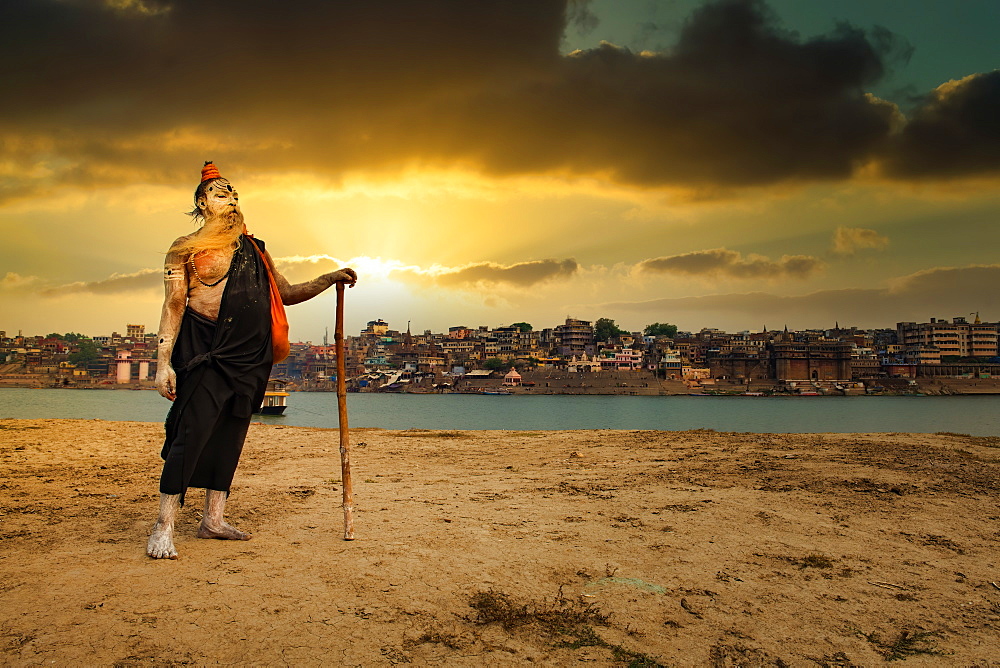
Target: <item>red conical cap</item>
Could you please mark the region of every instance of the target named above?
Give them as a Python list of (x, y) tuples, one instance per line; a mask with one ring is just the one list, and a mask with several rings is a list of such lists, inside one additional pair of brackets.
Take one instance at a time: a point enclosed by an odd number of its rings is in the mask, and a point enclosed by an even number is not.
[(221, 175), (218, 169), (212, 161), (206, 161), (201, 171), (202, 175), (201, 181), (203, 182), (212, 179), (221, 178)]

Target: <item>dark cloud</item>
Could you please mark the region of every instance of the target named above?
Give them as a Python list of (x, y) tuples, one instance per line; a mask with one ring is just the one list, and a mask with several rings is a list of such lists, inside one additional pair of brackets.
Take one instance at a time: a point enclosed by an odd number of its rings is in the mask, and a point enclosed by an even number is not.
[(786, 323), (797, 328), (828, 326), (837, 321), (863, 327), (894, 327), (897, 321), (925, 321), (930, 317), (950, 318), (976, 312), (987, 314), (1000, 312), (1000, 297), (994, 287), (1000, 279), (1000, 265), (930, 269), (897, 279), (884, 288), (825, 290), (797, 296), (780, 296), (763, 292), (722, 294), (695, 297), (667, 298), (638, 302), (621, 302), (598, 305), (602, 311), (621, 317), (637, 312), (669, 322), (740, 322), (739, 328), (758, 326), (757, 321), (765, 318), (779, 326)]
[[(296, 170), (335, 177), (354, 170), (397, 170), (412, 166), (470, 166), (495, 175), (551, 172), (604, 176), (636, 186), (735, 186), (845, 177), (884, 150), (898, 112), (863, 94), (901, 49), (891, 33), (842, 25), (830, 34), (806, 40), (783, 31), (762, 0), (721, 0), (704, 5), (687, 20), (673, 49), (654, 56), (607, 44), (567, 56), (558, 51), (565, 29), (593, 28), (594, 16), (581, 0), (407, 1), (305, 0), (277, 3), (230, 0), (5, 0), (0, 5), (0, 136), (6, 158), (21, 176), (6, 179), (0, 197), (15, 197), (63, 183), (92, 186), (134, 181), (192, 183), (200, 160), (209, 158), (245, 171)], [(897, 150), (900, 156), (929, 150), (923, 144), (945, 134), (943, 118), (970, 118), (994, 97), (970, 84), (968, 94), (939, 109), (930, 103)], [(967, 147), (991, 128), (979, 122), (968, 126)], [(972, 163), (970, 170), (992, 169), (996, 151)]]
[(1000, 69), (988, 73), (972, 75), (961, 80), (942, 85), (926, 98), (891, 144), (886, 164), (888, 173), (893, 176), (911, 178), (970, 175), (1000, 172)]
[(864, 95), (864, 87), (883, 75), (882, 56), (861, 30), (841, 26), (835, 34), (803, 43), (775, 28), (761, 2), (725, 1), (706, 5), (691, 16), (674, 51), (654, 56), (607, 44), (563, 58), (548, 80), (492, 91), (492, 102), (480, 108), (481, 119), (508, 141), (484, 145), (483, 163), (496, 171), (548, 170), (608, 174), (623, 182), (647, 185), (754, 185), (784, 181), (846, 177), (873, 153), (890, 130), (894, 109)]
[(567, 0), (567, 20), (568, 24), (576, 29), (579, 34), (584, 35), (591, 33), (597, 28), (599, 21), (590, 9), (591, 0)]
[(47, 297), (57, 297), (80, 293), (103, 294), (116, 294), (151, 290), (162, 287), (163, 281), (163, 274), (161, 269), (145, 269), (129, 274), (114, 274), (108, 278), (97, 281), (72, 283), (44, 289), (40, 293)]
[(572, 259), (559, 260), (547, 259), (504, 265), (486, 262), (473, 264), (434, 275), (434, 280), (437, 284), (448, 287), (505, 284), (516, 287), (529, 287), (548, 280), (570, 277), (578, 271), (579, 267), (578, 263)]
[(752, 255), (745, 257), (739, 252), (723, 248), (719, 248), (645, 260), (637, 264), (637, 270), (646, 273), (668, 273), (682, 275), (715, 277), (720, 276), (743, 279), (761, 279), (806, 278), (822, 268), (823, 264), (819, 259), (805, 255), (785, 256), (776, 261), (762, 256)]
[[(152, 15), (135, 10), (134, 3), (106, 3), (99, 0), (5, 0), (0, 5), (0, 142), (23, 176), (7, 184), (7, 198), (58, 182), (90, 186), (135, 181), (190, 183), (193, 164), (204, 158), (254, 171), (294, 169), (335, 176), (352, 169), (398, 168), (416, 159), (446, 163), (463, 157), (447, 144), (466, 145), (478, 127), (475, 118), (455, 119), (451, 107), (484, 87), (504, 87), (552, 68), (565, 22), (564, 4), (553, 0), (474, 3), (455, 0), (361, 3), (350, 0), (305, 0), (293, 3), (247, 2), (243, 0), (171, 0), (168, 11)], [(450, 134), (443, 128), (461, 120)]]

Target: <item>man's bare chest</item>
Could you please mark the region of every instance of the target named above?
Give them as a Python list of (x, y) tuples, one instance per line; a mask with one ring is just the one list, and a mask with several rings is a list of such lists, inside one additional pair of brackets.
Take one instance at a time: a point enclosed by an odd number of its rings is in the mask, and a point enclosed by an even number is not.
[(211, 287), (226, 278), (230, 269), (233, 255), (233, 250), (212, 250), (202, 252), (197, 254), (189, 260), (189, 272), (191, 276), (191, 286), (196, 287), (200, 286)]

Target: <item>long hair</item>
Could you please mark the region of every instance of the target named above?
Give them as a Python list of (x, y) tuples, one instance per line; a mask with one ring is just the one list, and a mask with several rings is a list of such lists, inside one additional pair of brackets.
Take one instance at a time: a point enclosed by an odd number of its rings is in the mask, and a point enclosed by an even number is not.
[(207, 197), (208, 188), (217, 181), (224, 180), (220, 177), (202, 181), (197, 187), (194, 194), (194, 208), (186, 214), (191, 216), (196, 223), (204, 223), (205, 217), (203, 213), (197, 205), (198, 200), (203, 197)]

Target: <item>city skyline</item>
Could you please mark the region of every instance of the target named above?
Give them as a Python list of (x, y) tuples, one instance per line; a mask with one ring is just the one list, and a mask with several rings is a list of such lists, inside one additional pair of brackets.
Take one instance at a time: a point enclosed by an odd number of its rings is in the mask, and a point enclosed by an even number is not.
[[(994, 2), (924, 0), (868, 2), (574, 0), (500, 3), (370, 4), (306, 1), (271, 12), (226, 2), (135, 0), (13, 0), (0, 9), (1, 89), (9, 101), (0, 112), (0, 132), (5, 158), (0, 168), (0, 330), (95, 332), (102, 322), (141, 322), (154, 332), (162, 299), (160, 264), (171, 239), (192, 230), (187, 211), (203, 159), (213, 159), (238, 188), (250, 231), (262, 238), (288, 278), (300, 281), (345, 264), (357, 268), (361, 281), (347, 294), (348, 332), (359, 331), (375, 312), (390, 322), (421, 321), (434, 332), (456, 325), (610, 318), (629, 331), (668, 321), (689, 332), (712, 326), (724, 330), (863, 328), (996, 312), (1000, 153), (1000, 78)], [(333, 293), (288, 309), (292, 339), (317, 341), (333, 322)]]
[[(845, 325), (836, 320), (832, 326), (795, 329), (784, 326), (755, 329), (728, 330), (710, 325), (689, 330), (677, 328), (677, 337), (696, 337), (708, 332), (724, 335), (736, 335), (765, 333), (776, 334), (785, 331), (792, 333), (841, 332), (857, 331), (861, 332), (896, 331), (903, 325), (934, 325), (945, 326), (955, 323), (1000, 326), (1000, 320), (993, 320), (982, 317), (980, 313), (974, 312), (966, 316), (957, 315), (947, 318), (930, 317), (913, 321), (900, 321), (887, 325), (862, 328), (852, 325)], [(369, 319), (357, 330), (343, 332), (346, 338), (370, 335), (373, 325), (383, 326), (392, 336), (402, 336), (409, 331), (415, 338), (430, 335), (436, 337), (448, 336), (451, 330), (466, 330), (480, 335), (523, 325), (528, 325), (527, 331), (540, 332), (553, 329), (571, 321), (588, 323), (592, 330), (596, 328), (597, 320), (585, 320), (568, 317), (563, 320), (544, 321), (541, 325), (524, 321), (518, 321), (494, 325), (465, 323), (449, 325), (439, 330), (423, 327), (411, 328), (411, 320), (404, 327), (394, 326), (392, 322), (381, 318)], [(120, 340), (134, 340), (156, 337), (156, 329), (150, 329), (145, 323), (128, 323), (122, 329), (124, 333), (115, 328), (104, 328), (96, 333), (81, 331), (71, 328), (66, 331), (25, 332), (23, 328), (11, 330), (0, 329), (0, 339), (14, 340), (19, 337), (27, 339), (75, 336), (101, 341), (113, 339), (117, 336)], [(316, 340), (303, 338), (290, 340), (293, 345), (333, 346), (334, 337), (327, 327)], [(673, 325), (669, 323), (652, 322), (635, 329), (619, 328), (620, 332), (627, 335), (644, 334), (647, 328), (656, 325)], [(613, 326), (619, 325), (614, 319), (610, 319)]]

